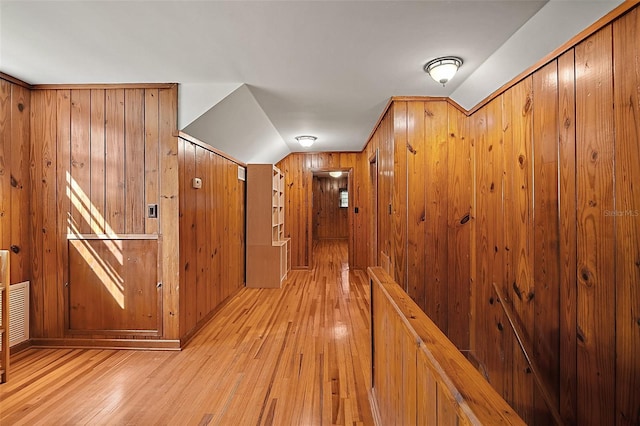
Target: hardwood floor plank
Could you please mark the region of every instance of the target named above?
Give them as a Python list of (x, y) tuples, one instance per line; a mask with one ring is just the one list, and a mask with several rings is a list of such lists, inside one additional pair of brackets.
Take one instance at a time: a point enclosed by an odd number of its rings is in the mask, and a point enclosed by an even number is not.
[(198, 334), (182, 352), (63, 349), (29, 349), (12, 357), (12, 377), (10, 382), (0, 385), (0, 424), (178, 424), (211, 425), (244, 424), (250, 425), (317, 424), (373, 424), (367, 393), (370, 386), (369, 307), (369, 284), (364, 272), (348, 270), (347, 240), (328, 240), (314, 243), (313, 269), (292, 271), (281, 289), (242, 289)]

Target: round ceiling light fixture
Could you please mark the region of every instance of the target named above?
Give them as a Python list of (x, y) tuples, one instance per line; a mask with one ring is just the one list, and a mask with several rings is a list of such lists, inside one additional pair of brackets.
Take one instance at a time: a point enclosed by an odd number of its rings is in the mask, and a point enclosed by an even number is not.
[(342, 176), (342, 171), (331, 171), (330, 170), (329, 175), (334, 178), (338, 178)]
[(312, 146), (313, 144), (317, 139), (318, 138), (314, 136), (304, 135), (303, 136), (299, 136), (295, 137), (295, 138), (299, 144), (303, 147), (307, 148)]
[(459, 67), (463, 64), (463, 60), (460, 57), (448, 56), (434, 59), (425, 64), (424, 69), (436, 82), (440, 83), (444, 86), (456, 73)]

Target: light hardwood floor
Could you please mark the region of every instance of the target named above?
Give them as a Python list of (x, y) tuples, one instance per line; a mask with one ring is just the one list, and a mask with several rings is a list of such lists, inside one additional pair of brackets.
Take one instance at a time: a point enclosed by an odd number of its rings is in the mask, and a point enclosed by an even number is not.
[(310, 271), (292, 271), (282, 289), (244, 289), (219, 311), (182, 352), (171, 352), (63, 349), (29, 349), (12, 357), (12, 372), (9, 383), (0, 385), (0, 424), (58, 424), (285, 425), (373, 424), (366, 391), (370, 387), (369, 299), (368, 281), (364, 272), (348, 270), (346, 241), (327, 241), (314, 244), (316, 264)]

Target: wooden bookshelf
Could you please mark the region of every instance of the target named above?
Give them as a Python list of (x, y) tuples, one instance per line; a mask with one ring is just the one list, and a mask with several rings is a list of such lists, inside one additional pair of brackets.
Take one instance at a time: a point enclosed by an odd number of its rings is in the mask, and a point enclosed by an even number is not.
[(284, 220), (285, 194), (284, 175), (279, 169), (270, 164), (248, 164), (247, 169), (247, 233), (246, 286), (254, 288), (279, 288), (286, 277), (289, 270), (289, 239), (284, 237)]

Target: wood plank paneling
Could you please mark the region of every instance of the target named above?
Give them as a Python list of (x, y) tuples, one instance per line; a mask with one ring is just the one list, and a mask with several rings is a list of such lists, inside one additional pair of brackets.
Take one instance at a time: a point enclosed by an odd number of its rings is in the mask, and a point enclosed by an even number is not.
[[(212, 182), (206, 180), (209, 156), (209, 152), (203, 149), (199, 149), (194, 146), (195, 154), (195, 169), (192, 176), (199, 177), (202, 181), (202, 188), (193, 191), (194, 199), (192, 200), (195, 211), (194, 218), (194, 224), (198, 224), (198, 229), (193, 229), (194, 234), (187, 233), (187, 235), (195, 238), (192, 240), (187, 240), (191, 244), (194, 240), (196, 244), (193, 247), (195, 252), (195, 256), (189, 258), (195, 273), (195, 282), (184, 282), (187, 286), (195, 284), (194, 289), (196, 311), (195, 315), (196, 321), (200, 321), (209, 311), (207, 292), (210, 287), (209, 274), (209, 268), (207, 244), (211, 231), (207, 224), (207, 218), (210, 212), (205, 209), (206, 203), (206, 199), (212, 192), (211, 186)], [(194, 253), (188, 252), (192, 256)], [(231, 267), (231, 263), (227, 264)]]
[(577, 287), (576, 264), (576, 155), (575, 110), (574, 59), (573, 49), (558, 58), (559, 120), (559, 166), (558, 175), (560, 227), (559, 231), (560, 259), (560, 312), (559, 317), (560, 347), (560, 370), (559, 377), (560, 395), (559, 408), (562, 418), (569, 424), (576, 424), (577, 390), (577, 342), (576, 337)]
[[(63, 238), (60, 231), (64, 228), (73, 228), (75, 224), (72, 215), (74, 194), (79, 195), (80, 187), (74, 180), (72, 173), (72, 125), (71, 121), (73, 96), (70, 91), (63, 90), (50, 93), (55, 97), (52, 104), (47, 103), (46, 108), (55, 108), (55, 114), (50, 122), (44, 122), (49, 128), (49, 133), (42, 142), (42, 185), (38, 188), (42, 195), (42, 240), (43, 248), (42, 255), (44, 295), (43, 299), (44, 323), (43, 335), (34, 337), (59, 337), (64, 333), (65, 323), (65, 292), (64, 287), (67, 277), (68, 265), (66, 261), (66, 234)], [(86, 200), (79, 201), (76, 196), (76, 212), (80, 215), (86, 205)], [(81, 108), (89, 108), (88, 104)]]
[(197, 322), (197, 292), (196, 288), (197, 262), (196, 198), (197, 190), (192, 187), (192, 180), (196, 175), (196, 145), (185, 141), (184, 148), (184, 159), (180, 159), (180, 167), (184, 168), (184, 178), (180, 192), (181, 198), (184, 198), (184, 205), (181, 211), (181, 263), (182, 267), (181, 274), (180, 299), (184, 299), (184, 309), (181, 320), (181, 337), (194, 328)]
[(11, 90), (12, 84), (4, 80), (0, 80), (0, 199), (2, 203), (0, 206), (0, 249), (7, 250), (11, 244), (11, 229), (10, 224), (11, 216), (10, 212), (11, 206), (11, 144), (12, 126), (11, 115), (12, 103)]
[(10, 283), (15, 283), (31, 279), (31, 232), (29, 211), (30, 207), (30, 174), (29, 170), (30, 104), (31, 97), (28, 89), (4, 79), (0, 78), (0, 249), (9, 250), (10, 266)]
[(513, 336), (508, 327), (508, 323), (496, 299), (492, 286), (494, 282), (505, 291), (504, 273), (505, 261), (503, 193), (504, 193), (504, 146), (502, 120), (503, 96), (500, 96), (487, 105), (487, 126), (486, 155), (484, 165), (488, 172), (482, 183), (484, 189), (486, 224), (487, 222), (486, 234), (483, 235), (487, 249), (485, 262), (479, 273), (483, 289), (486, 318), (484, 339), (487, 339), (487, 357), (486, 361), (490, 382), (505, 399), (509, 400), (512, 395), (512, 377), (509, 372), (512, 367), (512, 352)]
[(615, 218), (605, 214), (615, 210), (613, 198), (614, 125), (613, 120), (612, 42), (611, 27), (606, 27), (575, 47), (576, 96), (577, 224), (578, 311), (577, 316), (578, 340), (578, 389), (590, 389), (578, 394), (578, 412), (577, 423), (582, 424), (610, 424), (614, 423), (615, 391), (615, 332), (615, 263), (614, 257), (615, 241)]
[(124, 89), (111, 89), (106, 91), (105, 99), (106, 103), (105, 151), (106, 183), (105, 196), (106, 228), (108, 232), (120, 234), (125, 232), (125, 164), (123, 160), (125, 155), (125, 117), (124, 104), (125, 100)]
[[(71, 92), (66, 90), (60, 90), (57, 94), (57, 113), (56, 122), (52, 125), (57, 126), (58, 142), (56, 146), (57, 154), (57, 185), (58, 191), (56, 196), (57, 208), (57, 267), (59, 281), (55, 284), (58, 307), (57, 322), (64, 322), (53, 336), (58, 337), (64, 333), (62, 326), (66, 329), (69, 324), (69, 310), (65, 308), (68, 303), (68, 288), (65, 284), (69, 282), (69, 272), (67, 234), (75, 231), (70, 215), (73, 200), (75, 196), (73, 189), (75, 185), (72, 179), (71, 172), (70, 114), (70, 108)], [(38, 335), (32, 337), (44, 337)]]
[(97, 333), (142, 331), (146, 334), (156, 335), (159, 315), (158, 305), (157, 272), (157, 240), (115, 240), (69, 240), (69, 299), (70, 309), (69, 328), (74, 331), (84, 331)]
[(407, 275), (407, 206), (408, 202), (407, 183), (407, 125), (407, 102), (396, 102), (394, 106), (393, 127), (391, 139), (393, 154), (391, 197), (392, 208), (391, 227), (391, 249), (389, 253), (392, 258), (396, 282), (406, 291), (408, 286)]
[[(534, 231), (533, 235), (534, 245), (535, 320), (533, 340), (533, 355), (537, 361), (543, 381), (547, 386), (556, 407), (560, 397), (558, 380), (559, 372), (559, 306), (560, 302), (559, 245), (559, 237), (558, 150), (558, 78), (556, 60), (552, 62), (533, 74), (533, 91), (535, 99), (533, 106), (533, 138), (536, 142), (534, 153)], [(553, 421), (540, 391), (536, 387), (535, 400), (535, 424), (549, 424)]]
[(448, 283), (447, 336), (460, 350), (469, 350), (470, 318), (470, 230), (471, 178), (470, 147), (468, 139), (468, 123), (464, 114), (449, 103), (448, 107), (448, 142), (447, 171), (448, 231), (447, 239), (448, 251), (448, 264), (447, 279)]
[(425, 268), (425, 292), (426, 298), (424, 308), (428, 316), (446, 333), (448, 328), (448, 238), (447, 231), (448, 209), (448, 181), (447, 177), (448, 155), (448, 110), (446, 102), (426, 102), (424, 111), (425, 129), (425, 175), (422, 180), (426, 191), (425, 198), (426, 221), (425, 230), (426, 241), (424, 254)]
[[(144, 181), (145, 185), (144, 192), (146, 201), (144, 207), (150, 205), (159, 205), (159, 98), (159, 91), (156, 89), (145, 89), (144, 120), (145, 138), (144, 145), (145, 149), (144, 154), (145, 176)], [(157, 234), (159, 230), (158, 218), (151, 218), (145, 215), (145, 233), (150, 234)]]
[[(275, 165), (285, 174), (285, 237), (290, 238), (289, 247), (291, 254), (291, 268), (296, 269), (308, 269), (312, 263), (313, 219), (313, 172), (334, 169), (348, 170), (353, 169), (358, 170), (356, 166), (360, 156), (356, 153), (324, 153), (316, 154), (294, 153), (289, 155)], [(350, 259), (364, 258), (363, 253), (353, 254), (355, 240), (365, 241), (367, 237), (363, 234), (368, 230), (361, 228), (362, 235), (350, 231), (349, 240)], [(358, 181), (359, 173), (351, 173), (350, 187), (360, 188), (362, 183)], [(355, 204), (348, 209), (349, 221), (353, 222)], [(350, 265), (355, 269), (364, 269), (367, 265)], [(359, 211), (366, 207), (358, 204)], [(362, 251), (367, 247), (361, 246)]]
[[(238, 179), (238, 164), (208, 149), (204, 143), (196, 144), (180, 136), (178, 150), (180, 185), (180, 262), (181, 268), (180, 283), (180, 338), (184, 342), (190, 339), (193, 335), (229, 297), (237, 292), (244, 284), (244, 266), (245, 262), (244, 239), (245, 229), (244, 206), (244, 182)], [(192, 179), (196, 177), (202, 178), (202, 188), (196, 190), (192, 186)]]
[(89, 208), (90, 212), (90, 225), (91, 233), (102, 234), (106, 233), (105, 228), (105, 142), (105, 90), (91, 90), (90, 146), (90, 177), (91, 181), (90, 204)]
[(42, 192), (36, 190), (42, 180), (42, 150), (36, 148), (49, 132), (50, 123), (55, 120), (55, 107), (51, 107), (52, 98), (55, 99), (55, 93), (49, 92), (33, 92), (32, 97), (32, 110), (30, 144), (30, 179), (34, 184), (33, 190), (30, 195), (31, 212), (30, 216), (31, 222), (31, 233), (32, 259), (30, 294), (30, 335), (43, 336), (44, 318), (43, 310), (44, 306), (43, 260), (42, 253)]
[(348, 178), (344, 177), (337, 178), (327, 177), (313, 177), (313, 235), (314, 239), (319, 239), (336, 238), (345, 239), (349, 237), (348, 216), (348, 208), (342, 208), (339, 206), (341, 189), (347, 189), (348, 183)]
[[(505, 142), (505, 186), (504, 191), (505, 231), (505, 279), (506, 287), (503, 294), (509, 294), (514, 310), (524, 326), (524, 340), (530, 353), (533, 344), (534, 328), (534, 307), (536, 303), (533, 264), (533, 171), (534, 164), (532, 135), (534, 95), (532, 87), (532, 80), (530, 76), (504, 93), (503, 123)], [(525, 358), (517, 342), (514, 339), (511, 354), (513, 361), (513, 403), (525, 422), (532, 423), (534, 419), (534, 383)], [(512, 335), (512, 331), (508, 327), (507, 332)]]
[[(144, 236), (146, 178), (155, 179), (155, 191), (162, 190), (163, 198), (155, 197), (156, 202), (165, 202), (167, 208), (160, 207), (160, 214), (165, 216), (167, 228), (156, 253), (155, 268), (162, 270), (157, 275), (164, 284), (156, 290), (163, 299), (161, 318), (169, 324), (177, 323), (177, 281), (171, 279), (178, 231), (171, 219), (171, 206), (178, 201), (177, 191), (171, 192), (172, 185), (177, 185), (177, 167), (165, 161), (162, 180), (158, 179), (158, 166), (151, 170), (145, 169), (145, 142), (149, 142), (149, 153), (158, 161), (159, 153), (168, 158), (177, 157), (177, 149), (172, 146), (177, 118), (177, 94), (176, 89), (128, 88), (128, 99), (124, 89), (114, 86), (109, 88), (57, 89), (38, 90), (30, 95), (35, 101), (31, 110), (31, 182), (38, 182), (32, 194), (31, 232), (33, 236), (32, 275), (32, 307), (33, 317), (32, 337), (53, 339), (76, 338), (67, 332), (69, 317), (67, 294), (68, 270), (67, 234), (88, 235), (96, 234), (112, 236), (132, 231)], [(145, 116), (146, 89), (157, 95), (150, 117)], [(127, 218), (126, 194), (129, 186), (135, 187), (129, 198), (137, 212)], [(164, 325), (154, 322), (153, 329), (162, 331)], [(173, 220), (177, 223), (178, 210), (176, 205)], [(169, 244), (171, 250), (162, 250), (165, 243)], [(166, 259), (158, 260), (162, 253), (167, 254)], [(127, 336), (122, 332), (114, 338)], [(91, 335), (99, 339), (100, 333)], [(136, 194), (134, 204), (131, 195)]]
[(640, 424), (640, 409), (637, 396), (640, 385), (640, 363), (637, 358), (640, 350), (640, 185), (640, 95), (640, 12), (636, 8), (613, 25), (615, 132), (615, 260), (615, 332), (616, 336), (615, 419), (617, 425)]
[(31, 111), (30, 104), (31, 95), (28, 89), (17, 85), (11, 85), (11, 158), (9, 178), (11, 197), (11, 203), (9, 215), (11, 236), (10, 251), (10, 282), (15, 283), (30, 279), (31, 273), (30, 214), (29, 216), (31, 184), (29, 177), (30, 158), (29, 154), (30, 116)]
[(134, 234), (141, 234), (145, 232), (144, 228), (145, 220), (144, 192), (145, 188), (144, 183), (145, 160), (144, 105), (145, 96), (143, 89), (125, 89), (125, 177), (125, 233)]
[(425, 118), (425, 102), (409, 102), (407, 109), (407, 191), (408, 195), (407, 200), (408, 217), (407, 226), (407, 267), (408, 273), (407, 292), (414, 301), (421, 307), (425, 306), (426, 301), (425, 297), (426, 291), (425, 287), (426, 277), (425, 263), (426, 225), (426, 186), (424, 180), (426, 173)]
[[(58, 120), (70, 120), (71, 156), (70, 174), (72, 198), (70, 216), (74, 231), (81, 234), (91, 233), (91, 219), (90, 215), (91, 207), (91, 145), (90, 141), (91, 131), (91, 90), (77, 90), (71, 92), (71, 115), (69, 119), (65, 113), (59, 112)], [(65, 131), (63, 122), (59, 121), (58, 126), (59, 131)], [(64, 139), (59, 143), (64, 143)]]
[(179, 315), (178, 311), (180, 274), (180, 257), (175, 255), (175, 248), (179, 246), (179, 207), (178, 200), (179, 196), (178, 167), (178, 138), (174, 136), (177, 124), (178, 92), (176, 84), (172, 88), (159, 90), (159, 135), (160, 175), (160, 202), (159, 206), (161, 245), (159, 260), (162, 271), (163, 321), (163, 331), (165, 339), (177, 339), (179, 335)]

